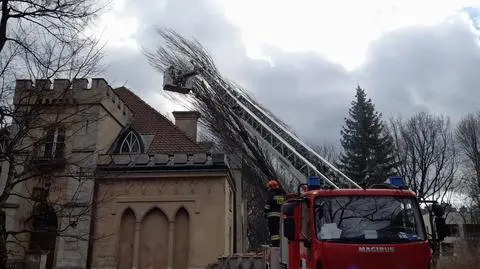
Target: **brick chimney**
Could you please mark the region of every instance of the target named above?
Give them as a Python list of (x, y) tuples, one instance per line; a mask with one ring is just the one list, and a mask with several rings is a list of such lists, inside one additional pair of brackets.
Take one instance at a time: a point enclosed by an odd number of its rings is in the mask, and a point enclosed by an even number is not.
[(175, 111), (172, 113), (175, 119), (175, 125), (181, 129), (184, 133), (194, 141), (197, 142), (197, 128), (198, 120), (200, 117), (200, 113), (197, 111)]

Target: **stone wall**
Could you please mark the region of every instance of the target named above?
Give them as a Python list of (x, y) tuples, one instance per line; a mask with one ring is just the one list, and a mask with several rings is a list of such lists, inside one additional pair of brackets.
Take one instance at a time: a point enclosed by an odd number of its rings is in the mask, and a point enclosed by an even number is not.
[[(132, 262), (134, 267), (138, 266), (139, 262), (145, 262), (141, 255), (144, 250), (141, 237), (143, 233), (151, 233), (151, 237), (161, 237), (162, 233), (161, 229), (168, 228), (168, 238), (159, 239), (167, 250), (169, 255), (165, 257), (169, 267), (177, 267), (174, 262), (176, 255), (180, 255), (183, 259), (187, 259), (189, 268), (203, 268), (221, 256), (228, 254), (230, 244), (224, 231), (224, 227), (229, 227), (233, 224), (227, 222), (229, 217), (225, 215), (228, 205), (225, 199), (225, 191), (228, 184), (226, 173), (208, 174), (204, 173), (196, 175), (192, 173), (181, 176), (177, 172), (176, 176), (161, 175), (147, 179), (136, 178), (124, 179), (108, 179), (103, 182), (99, 180), (97, 200), (105, 202), (100, 204), (95, 216), (95, 239), (92, 251), (92, 269), (116, 268), (122, 243), (121, 232), (122, 215), (127, 211), (133, 211), (135, 218), (135, 243), (131, 253), (132, 258), (125, 260)], [(177, 240), (175, 230), (178, 225), (176, 220), (180, 210), (184, 210), (188, 213), (189, 225), (188, 240), (182, 239), (188, 243), (188, 253), (178, 253), (182, 247), (176, 247)], [(162, 225), (159, 219), (158, 231), (143, 231), (143, 222), (152, 209), (159, 209), (164, 215), (168, 225)], [(130, 267), (120, 264), (120, 268), (128, 268)], [(124, 236), (126, 241), (130, 236)]]
[(123, 125), (130, 120), (133, 114), (130, 110), (113, 91), (112, 87), (102, 78), (95, 78), (90, 81), (87, 79), (75, 79), (71, 81), (66, 79), (54, 79), (53, 82), (48, 79), (37, 79), (36, 81), (28, 80), (17, 80), (15, 89), (14, 102), (15, 105), (22, 104), (40, 104), (48, 106), (74, 105), (101, 104), (119, 123)]
[[(58, 215), (58, 225), (65, 236), (57, 237), (55, 251), (55, 265), (57, 269), (70, 268), (86, 268), (90, 227), (90, 221), (91, 208), (94, 185), (92, 176), (97, 164), (97, 154), (105, 152), (123, 127), (130, 122), (133, 115), (126, 105), (122, 102), (105, 80), (101, 78), (89, 79), (78, 79), (71, 81), (64, 79), (56, 79), (52, 81), (44, 79), (30, 80), (17, 80), (14, 98), (14, 105), (35, 106), (41, 113), (39, 120), (43, 124), (61, 121), (66, 127), (65, 157), (67, 164), (64, 171), (60, 171), (56, 174), (63, 174), (62, 178), (56, 178), (55, 183), (50, 187), (50, 198), (61, 204), (69, 212)], [(10, 230), (20, 230), (24, 228), (25, 219), (29, 217), (32, 207), (31, 201), (19, 199), (12, 196), (9, 200), (10, 207), (8, 211)], [(43, 129), (31, 129), (30, 135), (33, 139), (25, 139), (22, 147), (26, 148), (27, 152), (33, 149), (31, 145), (42, 135)], [(16, 191), (25, 194), (34, 187), (41, 186), (42, 182), (33, 180), (29, 180), (24, 184), (17, 185)], [(80, 212), (82, 216), (76, 220), (75, 226), (65, 230), (70, 224), (72, 220), (69, 214), (74, 214)], [(24, 234), (20, 240), (25, 245), (19, 249), (25, 249), (29, 242), (29, 234)], [(4, 181), (7, 171), (2, 169), (2, 177), (0, 181)], [(25, 255), (24, 251), (19, 251), (16, 258), (20, 258)]]

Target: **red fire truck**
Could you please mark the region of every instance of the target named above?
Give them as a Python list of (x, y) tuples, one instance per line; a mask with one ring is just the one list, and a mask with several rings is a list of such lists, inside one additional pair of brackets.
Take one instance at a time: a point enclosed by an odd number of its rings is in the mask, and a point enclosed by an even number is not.
[[(406, 188), (402, 178), (393, 177), (384, 184), (375, 185), (366, 190), (340, 171), (297, 137), (274, 117), (269, 114), (247, 95), (221, 81), (211, 70), (195, 60), (191, 59), (194, 70), (183, 70), (171, 65), (164, 73), (164, 90), (185, 94), (195, 91), (193, 77), (197, 77), (197, 83), (210, 85), (208, 94), (222, 96), (226, 109), (230, 109), (236, 123), (244, 124), (244, 130), (255, 134), (280, 165), (282, 173), (290, 172), (293, 178), (302, 180), (308, 176), (307, 183), (300, 184), (297, 193), (288, 198), (282, 208), (281, 233), (283, 235), (281, 248), (268, 248), (267, 267), (277, 269), (281, 266), (294, 269), (427, 269), (435, 259), (431, 252), (442, 238), (445, 228), (442, 210), (438, 204), (433, 203), (432, 210), (437, 215), (431, 219), (436, 222), (432, 236), (428, 236), (420, 209), (420, 202), (414, 193)], [(340, 188), (341, 184), (346, 184), (350, 188)], [(299, 190), (306, 187), (304, 193)], [(327, 184), (331, 189), (324, 188)], [(184, 66), (190, 65), (185, 61)]]
[[(390, 184), (375, 185), (368, 189), (322, 189), (317, 178), (311, 177), (308, 181), (305, 192), (299, 191), (295, 194), (290, 196), (282, 207), (282, 221), (281, 226), (283, 237), (280, 249), (280, 265), (289, 269), (365, 269), (369, 268), (402, 269), (429, 269), (432, 261), (431, 243), (428, 239), (418, 200), (415, 193), (405, 188), (392, 180)], [(443, 231), (442, 218), (438, 216), (436, 231)]]

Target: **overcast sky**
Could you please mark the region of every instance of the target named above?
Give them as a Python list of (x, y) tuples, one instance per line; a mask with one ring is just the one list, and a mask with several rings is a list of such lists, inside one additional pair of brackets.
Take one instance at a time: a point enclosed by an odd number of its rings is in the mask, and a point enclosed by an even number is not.
[(466, 113), (480, 110), (480, 49), (480, 5), (477, 1), (455, 0), (392, 0), (334, 1), (306, 0), (285, 1), (279, 0), (114, 0), (113, 10), (103, 16), (98, 28), (104, 31), (102, 37), (108, 42), (107, 55), (108, 72), (106, 78), (112, 86), (125, 85), (168, 117), (177, 106), (166, 101), (161, 92), (162, 75), (149, 66), (140, 48), (154, 48), (160, 40), (154, 30), (155, 26), (168, 27), (188, 37), (195, 37), (210, 51), (223, 74), (241, 84), (253, 94), (257, 100), (292, 127), (305, 139), (320, 143), (338, 143), (339, 133), (357, 85), (363, 86), (385, 118), (400, 114), (407, 116), (418, 110), (426, 110), (447, 115), (456, 120)]

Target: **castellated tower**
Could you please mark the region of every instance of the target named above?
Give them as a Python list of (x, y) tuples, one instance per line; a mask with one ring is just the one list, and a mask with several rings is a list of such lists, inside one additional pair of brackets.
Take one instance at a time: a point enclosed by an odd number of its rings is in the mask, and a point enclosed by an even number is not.
[(94, 175), (98, 154), (104, 154), (122, 129), (129, 124), (133, 116), (132, 111), (123, 103), (104, 79), (96, 78), (90, 80), (84, 79), (56, 79), (52, 81), (45, 79), (16, 81), (14, 100), (16, 111), (13, 123), (9, 130), (10, 138), (15, 139), (15, 161), (3, 163), (0, 181), (2, 188), (9, 178), (22, 181), (14, 186), (14, 192), (21, 195), (10, 195), (6, 209), (7, 219), (7, 231), (30, 231), (25, 233), (19, 233), (16, 239), (17, 243), (8, 246), (10, 261), (30, 261), (41, 258), (46, 261), (46, 268), (86, 268), (88, 245), (91, 240), (90, 227), (94, 186)]

